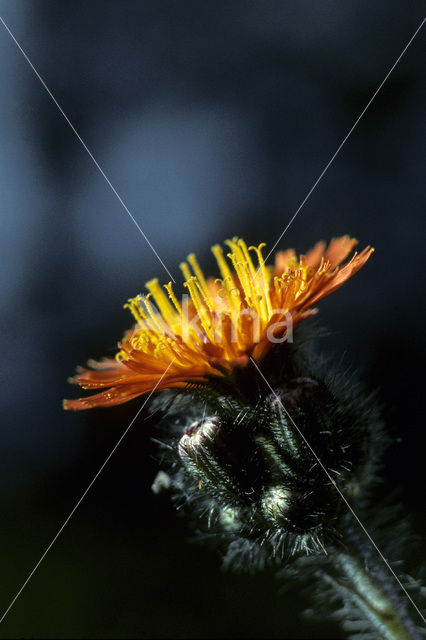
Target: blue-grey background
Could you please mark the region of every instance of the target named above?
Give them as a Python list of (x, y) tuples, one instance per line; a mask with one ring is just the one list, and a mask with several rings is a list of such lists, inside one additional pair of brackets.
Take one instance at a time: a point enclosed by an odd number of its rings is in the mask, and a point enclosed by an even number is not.
[[(209, 246), (234, 234), (272, 246), (422, 19), (422, 2), (312, 1), (75, 0), (71, 2), (6, 0), (0, 3), (2, 16), (177, 280), (179, 261), (194, 250), (208, 271), (213, 267)], [(1, 446), (0, 609), (4, 610), (140, 406), (140, 399), (112, 410), (64, 414), (60, 399), (77, 395), (65, 380), (87, 358), (111, 354), (131, 319), (121, 305), (152, 277), (169, 278), (6, 32), (0, 24), (0, 131), (2, 383)], [(377, 248), (368, 265), (340, 292), (321, 303), (320, 322), (332, 332), (319, 347), (360, 372), (368, 388), (378, 388), (389, 431), (399, 440), (386, 455), (385, 488), (401, 486), (407, 512), (412, 514), (415, 532), (424, 535), (424, 352), (425, 78), (425, 32), (419, 35), (281, 242), (303, 252), (318, 240), (348, 233)], [(278, 594), (271, 574), (251, 578), (222, 573), (217, 556), (187, 541), (190, 532), (166, 499), (151, 496), (150, 486), (157, 469), (152, 427), (140, 419), (130, 432), (1, 626), (1, 637), (256, 637), (338, 637), (338, 630), (325, 624), (320, 630), (299, 621), (297, 610), (306, 604), (299, 593)]]

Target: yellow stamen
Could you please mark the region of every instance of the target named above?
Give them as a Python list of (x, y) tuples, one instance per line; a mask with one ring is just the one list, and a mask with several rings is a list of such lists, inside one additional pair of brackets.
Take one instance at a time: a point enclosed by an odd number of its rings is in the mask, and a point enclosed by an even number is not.
[(309, 267), (306, 265), (299, 265), (299, 267), (297, 271), (297, 276), (300, 282), (299, 287), (299, 289), (296, 294), (296, 299), (305, 291), (307, 282), (308, 270)]
[(192, 275), (187, 264), (188, 263), (182, 262), (179, 266), (183, 274), (185, 282), (186, 281), (188, 281), (192, 276)]
[(244, 258), (248, 266), (250, 273), (251, 279), (255, 278), (256, 273), (249, 251), (245, 242), (241, 239), (237, 242), (243, 252)]
[[(238, 289), (235, 285), (233, 280), (229, 278), (225, 278), (224, 280), (218, 278), (214, 282), (221, 285), (221, 288), (218, 292), (218, 296), (226, 299), (231, 316), (239, 313), (240, 308), (241, 304), (240, 297), (240, 293)], [(221, 291), (223, 291), (225, 295), (221, 295)]]
[(158, 279), (153, 279), (146, 283), (146, 288), (151, 292), (163, 318), (170, 324), (173, 324), (176, 318), (176, 313), (164, 292), (160, 286)]
[(247, 268), (245, 262), (236, 260), (238, 259), (235, 253), (232, 253), (227, 255), (231, 260), (240, 282), (244, 292), (246, 302), (248, 306), (256, 306), (256, 301), (258, 297), (253, 287), (251, 282), (249, 273)]
[(198, 278), (194, 277), (194, 282), (198, 289), (201, 294), (203, 300), (210, 312), (214, 312), (214, 304), (209, 294), (206, 294), (201, 284), (198, 279)]
[[(115, 364), (109, 358), (99, 363), (88, 364), (93, 370), (81, 369), (75, 379), (82, 387), (90, 389), (112, 387), (86, 400), (67, 401), (67, 408), (79, 409), (106, 404), (116, 404), (156, 389), (181, 388), (188, 382), (207, 385), (212, 377), (226, 375), (236, 367), (245, 367), (250, 357), (260, 361), (270, 349), (272, 341), (268, 332), (274, 320), (281, 320), (289, 311), (294, 325), (316, 312), (312, 305), (341, 285), (365, 264), (372, 252), (369, 247), (343, 264), (340, 258), (347, 256), (354, 246), (354, 240), (348, 237), (333, 240), (328, 249), (322, 242), (306, 255), (298, 258), (293, 250), (279, 253), (275, 269), (266, 266), (262, 254), (263, 243), (256, 247), (248, 247), (243, 240), (234, 237), (226, 242), (230, 252), (227, 259), (219, 244), (212, 247), (221, 278), (214, 283), (205, 277), (194, 254), (189, 254), (186, 261), (180, 265), (188, 294), (178, 301), (170, 282), (162, 288), (156, 278), (147, 282), (147, 295), (129, 299), (124, 306), (130, 310), (136, 324), (132, 330), (126, 332), (118, 348)], [(276, 323), (273, 335), (285, 339), (285, 330)]]
[(198, 280), (205, 297), (208, 298), (210, 297), (209, 292), (205, 278), (194, 253), (192, 253), (187, 256), (187, 259), (192, 268), (194, 273)]
[(195, 283), (196, 283), (196, 279), (193, 275), (189, 280), (184, 283), (184, 286), (188, 288), (191, 298), (200, 320), (203, 329), (206, 334), (211, 341), (213, 341), (213, 335), (210, 324), (207, 321), (206, 316), (210, 317), (210, 314), (208, 312), (201, 299)]
[(142, 297), (142, 300), (148, 313), (149, 317), (146, 321), (147, 325), (154, 331), (164, 332), (164, 324), (159, 320), (162, 320), (161, 316), (155, 311), (149, 299), (153, 295), (150, 293), (146, 296)]
[(127, 303), (122, 308), (128, 308), (132, 314), (138, 324), (142, 327), (144, 326), (144, 322), (147, 318), (146, 314), (141, 310), (139, 303), (139, 296), (129, 299)]
[[(172, 284), (170, 281), (168, 284), (164, 286), (167, 291), (170, 298), (178, 314), (175, 324), (173, 326), (173, 330), (180, 335), (186, 334), (188, 336), (190, 332), (193, 336), (197, 335), (195, 330), (193, 326), (189, 323), (187, 315), (183, 313), (182, 309), (173, 291)], [(185, 324), (185, 332), (184, 330), (184, 326)]]
[(262, 294), (262, 298), (266, 304), (268, 314), (272, 314), (272, 306), (270, 301), (269, 290), (269, 282), (270, 278), (268, 274), (262, 254), (262, 248), (267, 245), (265, 243), (261, 243), (258, 247), (251, 246), (248, 250), (254, 250), (257, 254), (259, 266), (255, 276), (257, 276), (259, 270), (261, 272), (263, 283), (259, 282)]
[(177, 300), (172, 288), (172, 283), (170, 282), (166, 285), (164, 285), (164, 287), (167, 291), (170, 298), (177, 311), (181, 316), (182, 314), (182, 310), (180, 305)]
[(229, 280), (233, 281), (233, 277), (224, 257), (222, 249), (220, 245), (214, 245), (211, 249), (213, 254), (215, 257), (221, 273), (223, 280), (229, 279)]

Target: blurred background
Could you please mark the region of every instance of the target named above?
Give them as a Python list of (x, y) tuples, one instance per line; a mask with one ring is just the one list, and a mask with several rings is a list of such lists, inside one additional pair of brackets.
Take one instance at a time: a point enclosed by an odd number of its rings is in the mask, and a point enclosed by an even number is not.
[[(267, 242), (271, 248), (422, 19), (423, 2), (240, 0), (192, 1), (165, 0), (68, 2), (8, 0), (0, 2), (1, 14), (175, 278), (180, 281), (178, 263), (194, 250), (209, 273), (214, 266), (208, 247), (238, 233), (251, 243)], [(142, 399), (107, 411), (63, 413), (61, 399), (79, 395), (65, 380), (86, 359), (115, 353), (116, 342), (132, 321), (121, 305), (155, 275), (166, 283), (170, 279), (88, 156), (2, 25), (0, 25), (0, 168), (1, 220), (2, 426), (0, 431), (1, 561), (0, 610), (5, 609), (139, 408)], [(368, 389), (378, 388), (387, 427), (396, 441), (386, 454), (385, 489), (401, 486), (406, 513), (411, 515), (415, 532), (424, 536), (425, 436), (423, 415), (424, 327), (425, 135), (425, 32), (420, 33), (280, 243), (304, 252), (318, 240), (348, 233), (377, 249), (369, 264), (337, 295), (321, 302), (320, 321), (331, 333), (317, 347), (359, 372)], [(157, 471), (155, 429), (141, 415), (2, 624), (1, 637), (151, 638), (280, 638), (339, 637), (339, 630), (327, 624), (318, 629), (299, 620), (298, 610), (307, 604), (300, 593), (278, 594), (272, 573), (249, 577), (222, 573), (218, 556), (190, 542), (188, 524), (175, 513), (167, 497), (153, 497), (150, 486)]]

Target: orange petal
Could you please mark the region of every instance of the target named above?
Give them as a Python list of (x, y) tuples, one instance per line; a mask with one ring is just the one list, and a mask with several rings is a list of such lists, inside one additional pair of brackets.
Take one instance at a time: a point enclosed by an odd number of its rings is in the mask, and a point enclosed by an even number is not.
[(349, 235), (346, 235), (341, 237), (332, 239), (324, 255), (324, 259), (330, 262), (332, 266), (338, 266), (346, 258), (356, 245), (358, 242), (355, 238), (351, 238)]
[(277, 252), (275, 258), (275, 275), (281, 275), (287, 271), (289, 262), (296, 257), (295, 251), (292, 249), (287, 249), (289, 250)]
[(304, 257), (306, 261), (307, 265), (311, 266), (312, 268), (317, 269), (320, 265), (321, 259), (324, 253), (326, 247), (326, 243), (323, 241), (319, 241)]

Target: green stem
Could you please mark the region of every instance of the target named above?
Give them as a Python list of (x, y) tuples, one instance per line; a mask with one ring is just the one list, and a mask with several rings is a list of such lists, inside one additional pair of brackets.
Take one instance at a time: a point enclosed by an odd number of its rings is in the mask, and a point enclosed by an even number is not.
[[(417, 624), (411, 618), (409, 611), (411, 604), (406, 595), (390, 572), (375, 559), (374, 550), (367, 548), (351, 528), (347, 532), (350, 543), (345, 551), (336, 551), (334, 557), (333, 570), (328, 573), (324, 572), (320, 574), (323, 580), (334, 588), (345, 604), (345, 611), (352, 612), (357, 611), (360, 615), (357, 622), (366, 630), (369, 626), (369, 633), (375, 632), (378, 638), (385, 640), (420, 640), (421, 636)], [(343, 625), (350, 631), (350, 623), (346, 620)], [(352, 631), (356, 632), (356, 622)], [(413, 616), (417, 614), (413, 608)]]

